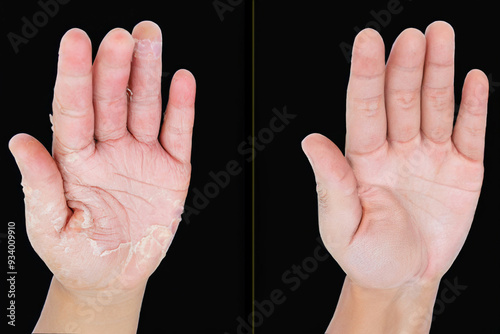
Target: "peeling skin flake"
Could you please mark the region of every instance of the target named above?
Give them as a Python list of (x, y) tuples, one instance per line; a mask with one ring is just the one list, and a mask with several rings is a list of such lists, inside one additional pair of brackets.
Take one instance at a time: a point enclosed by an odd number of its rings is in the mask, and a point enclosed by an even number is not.
[(25, 196), (25, 199), (28, 198), (32, 200), (38, 200), (40, 197), (40, 191), (36, 189), (34, 190), (30, 187), (21, 182), (22, 189)]
[(118, 252), (127, 247), (129, 247), (131, 246), (131, 242), (127, 242), (125, 243), (121, 243), (117, 248), (110, 250), (103, 251), (99, 256), (102, 257), (107, 256), (114, 253)]
[(167, 246), (173, 235), (170, 227), (157, 225), (153, 225), (148, 228), (147, 234), (143, 237), (136, 243), (132, 249), (133, 252), (141, 255), (147, 258), (150, 258), (156, 253), (151, 250), (156, 246), (160, 247), (163, 250)]
[(64, 225), (65, 221), (64, 217), (57, 216), (56, 207), (57, 205), (55, 203), (51, 204), (47, 204), (41, 208), (42, 203), (40, 199), (41, 194), (40, 190), (29, 187), (22, 184), (23, 186), (23, 191), (25, 195), (24, 199), (26, 208), (26, 224), (28, 231), (30, 231), (36, 228), (44, 225), (39, 224), (40, 221), (47, 220), (51, 222), (53, 227), (55, 231), (59, 233)]
[(79, 157), (78, 154), (78, 152), (71, 152), (73, 153), (66, 154), (65, 158), (67, 162), (71, 163), (77, 161)]
[(146, 59), (157, 59), (160, 57), (162, 48), (162, 41), (152, 41), (148, 39), (139, 40), (135, 38), (134, 57)]
[(160, 247), (161, 251), (166, 253), (166, 251), (173, 237), (171, 226), (154, 225), (149, 227), (144, 236), (133, 244), (132, 241), (120, 243), (117, 248), (105, 250), (99, 246), (97, 242), (89, 237), (86, 238), (93, 251), (93, 255), (101, 257), (108, 256), (121, 251), (125, 251), (128, 247), (130, 254), (128, 258), (132, 255), (137, 254), (147, 259), (154, 257), (157, 253), (153, 248)]
[[(100, 146), (100, 154), (107, 157), (101, 166), (95, 161), (100, 156), (94, 155), (89, 158), (86, 154), (65, 154), (57, 166), (63, 179), (64, 194), (55, 194), (44, 186), (36, 186), (38, 190), (23, 184), (26, 206), (26, 224), (29, 238), (35, 250), (58, 279), (69, 287), (81, 289), (89, 287), (106, 288), (114, 284), (127, 288), (148, 277), (158, 266), (167, 253), (179, 224), (184, 207), (185, 193), (178, 190), (175, 184), (169, 189), (170, 183), (164, 182), (169, 173), (163, 173), (164, 156), (158, 154), (150, 155), (150, 147), (130, 149), (134, 143), (128, 143), (122, 148), (108, 144)], [(72, 160), (81, 159), (76, 164), (66, 164)], [(85, 158), (90, 160), (89, 164), (83, 164)], [(96, 167), (102, 167), (102, 171)]]
[(54, 128), (53, 115), (51, 114), (49, 114), (49, 119), (51, 126), (51, 131), (54, 132)]
[(63, 217), (59, 217), (53, 220), (53, 226), (56, 232), (59, 233), (60, 233), (64, 225), (64, 221)]
[(72, 228), (81, 229), (86, 229), (90, 228), (93, 224), (93, 220), (92, 215), (90, 211), (85, 204), (77, 201), (68, 201), (68, 205), (74, 212), (70, 222)]

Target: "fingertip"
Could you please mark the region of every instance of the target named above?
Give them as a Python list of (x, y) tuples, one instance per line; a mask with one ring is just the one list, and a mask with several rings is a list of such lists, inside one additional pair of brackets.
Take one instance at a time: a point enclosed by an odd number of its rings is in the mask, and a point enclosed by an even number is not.
[(61, 49), (69, 49), (69, 50), (73, 49), (77, 46), (91, 46), (91, 41), (89, 37), (85, 31), (81, 29), (77, 28), (72, 28), (65, 33), (61, 39), (60, 46)]
[(175, 73), (172, 80), (181, 80), (190, 84), (196, 85), (196, 82), (194, 75), (188, 70), (186, 69), (180, 69), (175, 72)]
[(134, 46), (134, 40), (131, 34), (126, 30), (122, 28), (114, 28), (107, 33), (103, 39), (103, 41), (108, 40), (112, 41), (114, 47), (120, 47), (129, 48)]
[(488, 83), (488, 78), (487, 76), (482, 70), (478, 69), (472, 69), (467, 73), (466, 77), (472, 76), (476, 78), (476, 77), (480, 80), (482, 80)]
[(302, 147), (304, 152), (311, 164), (316, 175), (316, 179), (330, 180), (326, 182), (337, 181), (343, 179), (349, 168), (342, 152), (335, 143), (326, 137), (318, 133), (314, 133), (307, 136), (302, 142)]
[(443, 37), (448, 38), (455, 35), (452, 25), (445, 21), (441, 20), (437, 20), (428, 25), (428, 26), (425, 31), (425, 35), (431, 34), (435, 34), (440, 35)]
[(463, 102), (467, 107), (468, 112), (476, 113), (477, 112), (481, 113), (486, 112), (485, 103), (486, 105), (488, 97), (489, 91), (489, 81), (486, 75), (480, 70), (475, 69), (468, 72), (465, 79), (463, 88), (462, 97)]
[(196, 87), (196, 82), (194, 77), (192, 73), (185, 69), (179, 69), (174, 75), (172, 79), (170, 91), (170, 95), (174, 100), (172, 101), (175, 105), (180, 106), (180, 105), (192, 107), (195, 103)]
[(355, 38), (352, 50), (351, 69), (351, 76), (363, 78), (370, 78), (379, 77), (385, 70), (385, 46), (382, 38), (379, 33), (375, 30), (368, 28), (360, 32)]
[(455, 35), (453, 27), (449, 23), (442, 21), (436, 21), (429, 25), (425, 31), (425, 35), (427, 42), (427, 48), (429, 53), (434, 51), (435, 55), (432, 59), (438, 57), (442, 63), (444, 60), (444, 64), (453, 63), (454, 58), (455, 40)]
[(403, 31), (397, 38), (394, 44), (396, 44), (396, 42), (401, 43), (400, 48), (409, 53), (419, 53), (425, 51), (425, 36), (420, 30), (413, 28), (408, 28)]
[(314, 168), (313, 161), (311, 158), (311, 147), (314, 147), (314, 143), (319, 139), (315, 138), (322, 135), (316, 133), (312, 133), (308, 135), (301, 141), (301, 147), (304, 153), (312, 167)]
[(355, 42), (359, 44), (360, 45), (365, 45), (365, 43), (376, 43), (383, 40), (380, 34), (377, 30), (370, 28), (365, 28), (358, 33), (355, 38)]
[(22, 161), (29, 157), (31, 152), (30, 151), (31, 144), (36, 141), (33, 137), (24, 133), (20, 133), (13, 136), (9, 141), (8, 145), (9, 149), (17, 161), (20, 160)]
[(353, 54), (361, 54), (367, 57), (372, 57), (377, 55), (384, 50), (384, 44), (383, 39), (379, 33), (375, 30), (370, 28), (365, 28), (360, 32), (356, 35), (353, 46)]
[(60, 43), (59, 54), (58, 71), (62, 71), (64, 73), (70, 73), (79, 76), (88, 74), (92, 66), (92, 61), (91, 57), (92, 53), (92, 47), (90, 39), (84, 31), (78, 28), (72, 28), (63, 35)]
[(53, 176), (55, 167), (54, 162), (51, 156), (42, 143), (33, 137), (24, 133), (19, 133), (11, 138), (9, 142), (9, 148), (17, 163), (23, 178), (27, 177), (29, 182), (32, 182), (30, 180), (37, 177), (42, 174)]
[(16, 148), (19, 143), (19, 142), (23, 140), (23, 137), (27, 134), (22, 133), (18, 133), (11, 138), (8, 143), (9, 150), (12, 152), (12, 151), (16, 150)]
[(68, 40), (82, 39), (83, 40), (85, 39), (90, 41), (90, 40), (86, 32), (83, 30), (79, 28), (75, 27), (76, 28), (72, 28), (65, 32), (65, 33), (62, 38), (61, 42), (64, 42)]
[(409, 28), (404, 29), (400, 35), (400, 36), (405, 35), (409, 35), (416, 38), (421, 39), (425, 39), (425, 35), (424, 34), (421, 30), (414, 28), (411, 27)]
[(162, 41), (162, 34), (161, 29), (158, 24), (149, 20), (145, 20), (140, 22), (133, 28), (132, 33), (133, 38), (142, 40), (143, 39), (148, 39), (154, 41)]
[[(118, 68), (128, 67), (126, 73), (128, 76), (131, 59), (134, 48), (135, 42), (130, 33), (122, 28), (115, 28), (106, 34), (101, 43), (95, 59), (93, 68), (94, 72), (98, 77), (102, 72), (104, 79), (109, 79), (105, 74), (106, 69), (109, 68), (115, 71)], [(102, 68), (102, 64), (104, 64), (104, 69)]]
[(317, 133), (311, 133), (304, 138), (301, 143), (301, 146), (303, 150), (306, 155), (319, 146), (325, 145), (324, 144), (325, 140), (329, 141), (330, 140), (321, 134)]
[(474, 84), (476, 86), (475, 93), (476, 97), (480, 99), (485, 99), (488, 97), (489, 89), (489, 80), (486, 74), (482, 71), (478, 69), (473, 69), (468, 72), (466, 76), (465, 82)]
[(323, 135), (318, 133), (311, 133), (303, 139), (302, 144), (303, 149), (309, 152), (314, 152), (320, 155), (326, 154), (332, 150), (339, 150), (338, 148), (330, 139)]
[(181, 84), (191, 91), (195, 89), (196, 87), (196, 81), (194, 76), (189, 70), (185, 69), (180, 69), (175, 72), (175, 73), (172, 79), (172, 82), (174, 82), (178, 84)]

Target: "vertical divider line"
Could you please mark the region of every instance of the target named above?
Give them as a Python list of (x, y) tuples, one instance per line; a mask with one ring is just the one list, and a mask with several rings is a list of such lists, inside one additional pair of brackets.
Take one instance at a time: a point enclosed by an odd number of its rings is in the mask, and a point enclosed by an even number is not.
[(255, 86), (255, 0), (252, 0), (251, 21), (251, 93), (251, 113), (252, 117), (251, 124), (252, 147), (251, 186), (251, 226), (252, 234), (251, 238), (252, 266), (252, 280), (251, 295), (252, 301), (251, 312), (252, 325), (251, 323), (252, 334), (255, 334), (255, 321), (254, 317), (255, 305), (255, 158)]

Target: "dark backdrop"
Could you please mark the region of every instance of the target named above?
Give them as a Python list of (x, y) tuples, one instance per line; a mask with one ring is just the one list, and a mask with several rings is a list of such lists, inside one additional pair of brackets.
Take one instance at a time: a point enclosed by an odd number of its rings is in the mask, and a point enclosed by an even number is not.
[[(6, 2), (1, 5), (2, 37), (0, 94), (3, 102), (2, 160), (6, 176), (4, 185), (7, 198), (3, 222), (16, 221), (17, 243), (17, 328), (11, 333), (27, 333), (33, 328), (44, 301), (51, 275), (29, 244), (24, 227), (24, 212), (19, 172), (7, 148), (7, 142), (14, 133), (25, 132), (34, 135), (50, 148), (51, 134), (48, 118), (56, 69), (58, 43), (65, 31), (73, 27), (83, 28), (92, 39), (94, 53), (105, 34), (114, 27), (123, 27), (130, 31), (137, 22), (147, 19), (157, 22), (164, 32), (164, 96), (166, 101), (171, 76), (178, 68), (187, 68), (196, 76), (198, 86), (193, 144), (191, 190), (185, 205), (195, 207), (195, 189), (202, 191), (211, 178), (209, 174), (224, 170), (228, 162), (234, 160), (245, 168), (198, 213), (185, 218), (165, 259), (150, 280), (142, 308), (139, 333), (239, 333), (245, 333), (252, 304), (251, 286), (254, 275), (255, 306), (260, 315), (255, 318), (255, 334), (276, 333), (307, 334), (323, 333), (333, 314), (344, 276), (333, 259), (326, 257), (318, 239), (316, 198), (313, 174), (300, 146), (301, 140), (310, 132), (321, 132), (343, 148), (345, 129), (345, 93), (349, 72), (348, 59), (339, 45), (350, 46), (357, 30), (369, 24), (380, 31), (388, 46), (407, 26), (423, 30), (434, 20), (446, 20), (454, 26), (456, 33), (456, 95), (459, 102), (463, 79), (470, 68), (481, 68), (490, 78), (490, 88), (485, 181), (474, 224), (462, 251), (443, 281), (465, 285), (453, 301), (438, 299), (431, 333), (498, 333), (500, 252), (498, 238), (500, 234), (495, 208), (499, 183), (497, 158), (500, 145), (498, 106), (500, 97), (500, 69), (496, 36), (500, 33), (496, 11), (492, 4), (401, 0), (402, 11), (387, 18), (380, 14), (393, 0), (354, 2), (255, 1), (255, 133), (262, 135), (257, 140), (255, 160), (255, 273), (251, 269), (251, 166), (249, 150), (251, 123), (251, 1), (230, 0), (211, 1), (115, 2), (112, 8), (93, 1), (68, 0), (16, 53), (7, 38), (8, 32), (20, 33), (24, 16), (30, 20), (41, 8), (37, 1)], [(273, 118), (285, 113), (289, 115), (282, 127), (272, 129)], [(301, 277), (292, 270), (300, 265), (310, 270)], [(6, 252), (5, 234), (1, 234), (2, 252)], [(2, 306), (7, 304), (2, 286)]]
[[(385, 41), (387, 54), (398, 34), (409, 26), (423, 30), (434, 20), (445, 20), (453, 25), (456, 35), (456, 100), (460, 101), (461, 89), (466, 73), (473, 68), (479, 68), (487, 74), (492, 82), (488, 121), (484, 186), (471, 232), (458, 258), (443, 280), (468, 287), (453, 299), (453, 294), (446, 294), (444, 299), (438, 297), (431, 333), (478, 333), (485, 334), (500, 333), (500, 294), (498, 289), (500, 268), (500, 231), (498, 211), (500, 128), (499, 106), (500, 96), (500, 69), (498, 12), (493, 2), (378, 0), (374, 1), (332, 1), (328, 2), (304, 1), (256, 1), (256, 132), (268, 126), (274, 108), (287, 107), (288, 112), (296, 116), (283, 131), (276, 134), (274, 138), (256, 158), (256, 298), (258, 302), (269, 300), (271, 292), (277, 289), (282, 291), (286, 300), (275, 306), (274, 312), (255, 331), (259, 334), (284, 333), (323, 333), (333, 314), (343, 281), (344, 274), (333, 259), (315, 262), (311, 259), (318, 244), (317, 209), (314, 177), (310, 166), (300, 147), (301, 140), (311, 132), (323, 133), (343, 148), (345, 137), (345, 96), (350, 67), (339, 45), (351, 45), (357, 30), (364, 28), (372, 20), (371, 27), (379, 30)], [(388, 18), (379, 11), (398, 4), (399, 13)], [(293, 265), (306, 267), (311, 273), (304, 272), (303, 279), (293, 272)], [(379, 13), (380, 23), (376, 21), (372, 12)]]
[[(3, 122), (1, 135), (2, 161), (6, 175), (2, 182), (5, 202), (1, 233), (5, 233), (7, 221), (15, 221), (17, 236), (16, 253), (18, 273), (16, 283), (17, 326), (13, 333), (29, 333), (33, 328), (43, 305), (51, 277), (51, 273), (30, 246), (24, 227), (24, 210), (20, 175), (7, 147), (8, 140), (17, 132), (25, 132), (34, 136), (50, 149), (51, 135), (49, 119), (60, 37), (70, 28), (77, 27), (86, 31), (92, 40), (94, 56), (102, 39), (109, 30), (119, 26), (131, 32), (134, 25), (143, 20), (154, 20), (163, 30), (163, 94), (165, 107), (171, 78), (177, 69), (186, 68), (194, 74), (197, 82), (196, 116), (193, 142), (191, 190), (185, 204), (195, 209), (193, 191), (194, 187), (201, 191), (210, 180), (209, 172), (223, 170), (229, 160), (235, 160), (243, 166), (243, 159), (237, 152), (237, 145), (244, 140), (248, 121), (245, 117), (246, 67), (245, 45), (246, 10), (244, 4), (236, 6), (221, 19), (210, 1), (121, 1), (117, 2), (66, 0), (60, 2), (58, 12), (38, 28), (38, 32), (24, 44), (19, 45), (17, 54), (7, 38), (9, 32), (21, 34), (23, 16), (33, 23), (33, 16), (43, 8), (35, 1), (2, 1), (0, 16), (2, 20), (1, 49), (2, 65), (0, 69)], [(249, 293), (250, 277), (246, 247), (245, 219), (247, 208), (245, 204), (246, 172), (242, 172), (231, 179), (230, 184), (197, 213), (189, 215), (182, 223), (164, 261), (149, 280), (141, 314), (139, 333), (220, 333), (231, 330), (233, 321), (240, 314), (249, 312), (251, 306)], [(6, 267), (6, 247), (2, 237), (2, 267)], [(2, 286), (2, 310), (6, 309), (6, 291)], [(6, 322), (5, 311), (1, 311), (2, 327)], [(2, 284), (6, 277), (2, 274)]]

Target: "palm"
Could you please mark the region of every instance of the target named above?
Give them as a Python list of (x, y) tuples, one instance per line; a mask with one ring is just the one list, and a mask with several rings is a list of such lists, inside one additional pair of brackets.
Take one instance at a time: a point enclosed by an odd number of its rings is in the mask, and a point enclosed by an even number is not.
[(447, 23), (437, 22), (428, 27), (425, 35), (414, 29), (407, 29), (396, 39), (386, 64), (383, 41), (374, 30), (366, 30), (358, 35), (354, 44), (350, 78), (347, 93), (347, 128), (345, 158), (336, 146), (323, 136), (314, 134), (304, 140), (303, 147), (313, 166), (318, 186), (320, 232), (327, 248), (350, 278), (361, 286), (375, 288), (393, 288), (419, 280), (427, 281), (439, 279), (449, 268), (463, 245), (471, 224), (479, 196), (483, 177), (483, 159), (488, 83), (484, 74), (476, 70), (470, 72), (465, 80), (459, 114), (453, 125), (454, 107), (454, 40), (452, 28)]
[[(149, 277), (165, 254), (179, 223), (189, 180), (189, 171), (169, 156), (158, 142), (154, 145), (146, 145), (136, 141), (132, 136), (127, 136), (110, 144), (104, 143), (97, 145), (95, 153), (86, 158), (69, 162), (72, 157), (65, 157), (59, 163), (69, 207), (76, 213), (60, 233), (61, 237), (60, 241), (52, 244), (52, 249), (43, 251), (48, 253), (44, 259), (62, 283), (71, 287), (86, 288), (90, 287), (103, 288), (119, 279), (121, 284), (132, 284)], [(72, 268), (70, 271), (58, 272), (56, 268)], [(78, 266), (74, 267), (74, 258), (79, 258)]]
[(56, 277), (66, 288), (83, 290), (102, 289), (131, 289), (143, 284), (160, 263), (172, 241), (181, 217), (190, 177), (191, 134), (194, 117), (194, 77), (184, 69), (174, 75), (164, 119), (161, 125), (161, 32), (156, 24), (146, 21), (137, 25), (131, 35), (122, 29), (114, 29), (104, 39), (92, 65), (90, 42), (84, 32), (75, 29), (68, 32), (61, 42), (57, 80), (54, 91), (53, 118), (53, 157), (33, 138), (23, 134), (15, 136), (11, 141), (10, 146), (21, 170), (25, 194), (27, 231), (33, 247)]
[[(381, 149), (366, 156), (349, 156), (358, 183), (360, 199), (364, 213), (358, 229), (346, 254), (347, 272), (352, 272), (357, 279), (367, 285), (373, 276), (389, 286), (396, 286), (416, 277), (442, 275), (449, 267), (461, 248), (469, 229), (480, 192), (482, 177), (482, 164), (464, 159), (457, 153), (452, 144), (422, 146), (419, 138), (411, 142), (392, 146), (384, 145)], [(357, 259), (364, 259), (364, 267), (358, 267), (359, 261), (351, 261), (351, 257)], [(353, 269), (349, 263), (356, 264)]]

